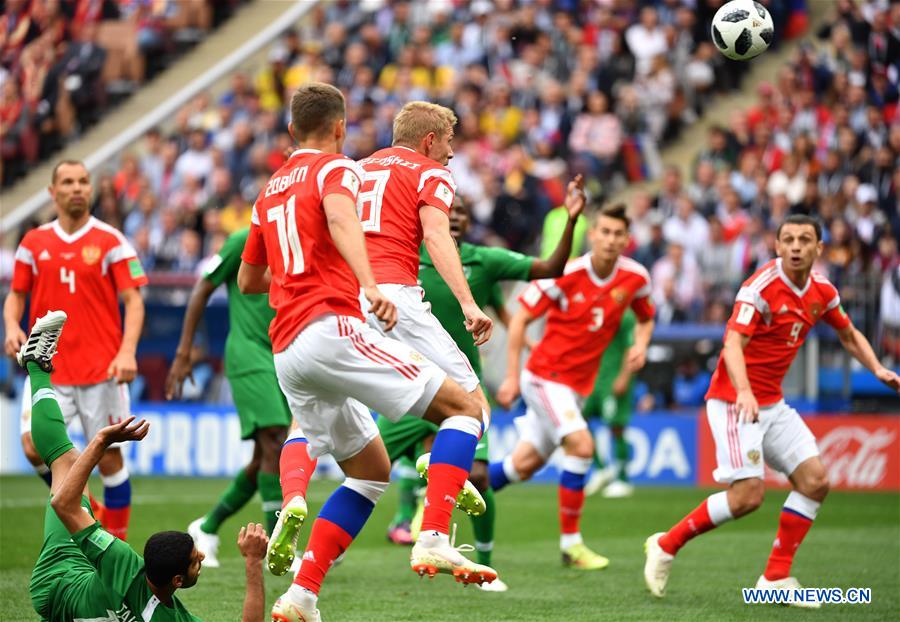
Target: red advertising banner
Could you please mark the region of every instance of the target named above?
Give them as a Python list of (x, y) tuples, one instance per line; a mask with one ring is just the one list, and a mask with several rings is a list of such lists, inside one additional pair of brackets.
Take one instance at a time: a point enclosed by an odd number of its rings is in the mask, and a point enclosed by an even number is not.
[[(806, 423), (816, 438), (823, 462), (827, 470), (832, 489), (883, 490), (900, 491), (900, 415), (845, 415), (819, 415), (804, 417)], [(716, 466), (715, 449), (705, 413), (701, 411), (698, 422), (698, 485), (716, 485), (712, 475)], [(766, 467), (766, 485), (785, 487), (789, 485), (787, 478)]]

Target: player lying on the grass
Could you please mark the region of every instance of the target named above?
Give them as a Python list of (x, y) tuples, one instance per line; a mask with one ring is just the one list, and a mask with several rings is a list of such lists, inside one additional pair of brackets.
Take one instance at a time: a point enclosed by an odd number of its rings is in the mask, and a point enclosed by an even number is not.
[[(71, 622), (75, 620), (142, 620), (146, 622), (191, 622), (199, 619), (189, 613), (175, 595), (176, 590), (189, 588), (197, 583), (203, 556), (195, 547), (189, 534), (175, 531), (158, 532), (147, 539), (143, 559), (126, 543), (110, 534), (95, 520), (84, 492), (91, 473), (112, 443), (143, 440), (149, 430), (149, 423), (129, 417), (118, 423), (98, 430), (81, 454), (75, 449), (69, 438), (50, 378), (52, 362), (67, 316), (63, 311), (52, 311), (36, 321), (26, 343), (17, 355), (17, 361), (30, 375), (33, 407), (32, 437), (37, 450), (52, 472), (51, 496), (45, 513), (43, 546), (33, 571), (29, 588), (34, 609), (45, 620), (52, 622)], [(239, 535), (238, 546), (246, 561), (246, 592), (242, 616), (242, 622), (262, 622), (266, 613), (261, 562), (265, 555), (267, 537), (261, 525), (250, 523)]]
[[(781, 383), (810, 329), (821, 319), (835, 329), (843, 347), (885, 384), (900, 391), (898, 375), (881, 365), (866, 338), (853, 325), (840, 304), (839, 292), (826, 278), (812, 269), (823, 250), (821, 223), (806, 215), (791, 215), (779, 227), (776, 233), (776, 257), (745, 281), (737, 294), (733, 313), (727, 324), (723, 348), (707, 394), (707, 416), (716, 446), (717, 467), (713, 475), (718, 482), (728, 485), (728, 489), (712, 495), (667, 532), (654, 534), (646, 542), (645, 582), (653, 595), (663, 597), (674, 556), (691, 539), (722, 524), (756, 510), (763, 503), (765, 464), (788, 477), (792, 487), (781, 512), (776, 537), (766, 568), (755, 585), (761, 588), (799, 589), (799, 582), (789, 574), (794, 555), (808, 532), (830, 487), (814, 436), (796, 411), (784, 402)], [(818, 607), (818, 603), (800, 603), (796, 605)]]
[[(463, 242), (469, 226), (469, 208), (458, 194), (455, 198), (450, 214), (450, 233), (457, 244), (461, 262), (475, 303), (484, 310), (496, 296), (495, 291), (501, 281), (553, 278), (561, 275), (569, 255), (576, 221), (585, 206), (582, 177), (578, 176), (568, 184), (565, 207), (569, 215), (568, 223), (552, 255), (547, 259), (531, 257), (502, 248), (480, 246)], [(424, 301), (431, 305), (431, 312), (468, 360), (477, 377), (481, 377), (481, 356), (471, 335), (466, 330), (465, 317), (452, 291), (435, 267), (425, 247), (420, 251), (418, 279), (424, 294)], [(469, 478), (485, 499), (486, 511), (472, 519), (478, 563), (491, 565), (496, 511), (487, 469), (489, 457), (488, 436), (483, 434), (477, 447)], [(378, 426), (392, 462), (402, 456), (413, 456), (422, 443), (428, 451), (437, 426), (419, 418), (405, 417), (396, 422), (380, 416)], [(490, 591), (505, 591), (506, 585), (498, 579), (482, 587)]]
[[(225, 346), (225, 370), (241, 426), (241, 439), (254, 439), (254, 451), (250, 462), (239, 472), (218, 502), (205, 516), (192, 522), (188, 529), (200, 551), (205, 555), (203, 566), (218, 567), (217, 551), (219, 544), (217, 533), (223, 521), (240, 510), (259, 489), (268, 532), (274, 545), (280, 535), (275, 532), (276, 513), (283, 505), (278, 460), (282, 460), (281, 477), (300, 480), (293, 487), (300, 497), (294, 506), (295, 516), (302, 522), (306, 513), (303, 500), (309, 480), (316, 467), (316, 461), (309, 459), (303, 434), (296, 428), (286, 440), (292, 417), (276, 376), (268, 327), (275, 314), (269, 304), (267, 294), (242, 294), (236, 284), (241, 256), (250, 228), (244, 228), (229, 236), (218, 253), (210, 259), (193, 290), (186, 309), (180, 341), (166, 380), (166, 399), (180, 398), (184, 379), (192, 377), (191, 351), (195, 334), (208, 301), (218, 286), (225, 284), (228, 296), (229, 330)], [(286, 560), (272, 558), (273, 572), (283, 574), (291, 563)]]
[[(53, 382), (66, 423), (78, 417), (89, 441), (100, 428), (130, 415), (128, 386), (138, 372), (135, 353), (144, 318), (144, 304), (138, 289), (148, 282), (133, 247), (118, 230), (90, 216), (91, 182), (88, 170), (79, 160), (62, 160), (54, 167), (49, 188), (57, 219), (27, 232), (16, 251), (14, 276), (2, 310), (6, 329), (5, 350), (8, 355), (13, 356), (25, 341), (25, 335), (19, 324), (29, 297), (29, 323), (52, 309), (67, 311), (71, 331), (63, 339), (63, 353), (58, 360)], [(107, 530), (126, 540), (130, 513), (131, 489), (129, 474), (119, 446), (109, 447), (99, 465), (106, 507), (102, 511), (102, 521)], [(23, 410), (21, 437), (23, 448), (30, 462), (40, 471), (40, 459), (33, 447), (27, 408)], [(119, 308), (119, 298), (124, 306), (124, 325)]]
[[(498, 392), (497, 401), (507, 409), (521, 392), (527, 407), (526, 414), (515, 420), (520, 439), (513, 452), (501, 462), (490, 464), (491, 486), (498, 491), (508, 484), (528, 479), (545, 464), (558, 446), (563, 448), (559, 490), (560, 546), (564, 564), (583, 569), (603, 569), (609, 560), (585, 547), (580, 531), (580, 520), (585, 498), (583, 490), (594, 452), (593, 438), (581, 413), (581, 401), (593, 388), (601, 358), (618, 329), (624, 312), (629, 306), (636, 313), (638, 322), (633, 346), (628, 351), (626, 363), (631, 372), (637, 371), (643, 366), (653, 327), (654, 308), (650, 298), (650, 278), (646, 269), (634, 260), (621, 255), (629, 240), (629, 220), (622, 204), (605, 207), (596, 213), (590, 232), (591, 252), (569, 263), (562, 278), (534, 282), (518, 297), (521, 305), (509, 325), (507, 375)], [(544, 336), (533, 350), (519, 378), (519, 367), (527, 325), (546, 313), (547, 319)]]
[[(276, 315), (270, 327), (277, 378), (295, 417), (307, 435), (312, 459), (330, 452), (347, 478), (327, 500), (314, 523), (294, 584), (275, 604), (271, 615), (277, 620), (313, 622), (321, 618), (316, 604), (323, 580), (336, 559), (351, 545), (390, 482), (390, 462), (367, 405), (395, 420), (409, 412), (440, 425), (432, 454), (423, 531), (411, 554), (410, 567), (421, 574), (447, 573), (464, 583), (491, 581), (497, 576), (491, 568), (467, 560), (449, 541), (450, 516), (468, 475), (478, 439), (483, 431), (480, 404), (444, 372), (410, 347), (380, 334), (365, 323), (359, 298), (361, 287), (369, 309), (389, 331), (397, 322), (397, 308), (378, 288), (369, 262), (356, 204), (363, 173), (356, 163), (340, 153), (346, 134), (345, 100), (338, 89), (324, 83), (308, 83), (292, 95), (289, 131), (299, 147), (272, 177), (253, 208), (250, 229), (237, 279), (242, 293), (268, 293)], [(277, 520), (285, 545), (270, 550), (291, 559), (299, 527), (294, 511), (295, 491), (285, 486), (282, 492), (286, 502)]]

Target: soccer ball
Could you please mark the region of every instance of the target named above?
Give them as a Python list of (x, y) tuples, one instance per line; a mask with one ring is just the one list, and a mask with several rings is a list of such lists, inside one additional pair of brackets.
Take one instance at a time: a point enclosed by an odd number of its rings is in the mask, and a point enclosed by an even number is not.
[(722, 54), (733, 60), (746, 60), (757, 56), (768, 48), (774, 38), (774, 25), (769, 11), (758, 2), (751, 0), (732, 0), (722, 5), (713, 17), (711, 29), (712, 40)]

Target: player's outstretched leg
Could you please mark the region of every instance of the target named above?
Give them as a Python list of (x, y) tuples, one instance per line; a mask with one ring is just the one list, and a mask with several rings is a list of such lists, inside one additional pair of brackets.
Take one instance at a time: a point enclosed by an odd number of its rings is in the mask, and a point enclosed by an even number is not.
[(460, 493), (466, 485), (479, 438), (484, 431), (480, 416), (480, 405), (457, 384), (447, 379), (440, 389), (426, 412), (426, 418), (439, 423), (439, 430), (435, 438), (428, 466), (428, 481), (422, 529), (412, 550), (410, 562), (412, 570), (421, 576), (433, 577), (437, 573), (451, 574), (461, 583), (480, 583), (493, 581), (498, 575), (493, 569), (473, 562), (461, 554), (463, 547), (455, 547), (449, 536), (451, 514)]
[[(762, 503), (762, 481), (757, 479), (735, 481), (730, 491), (721, 491), (710, 496), (668, 531), (651, 535), (645, 542), (646, 560), (644, 570), (644, 576), (647, 587), (653, 595), (660, 598), (664, 596), (674, 556), (689, 540), (754, 509)], [(729, 493), (736, 489), (736, 497), (743, 499), (739, 514), (735, 514), (729, 503)]]
[(217, 556), (219, 541), (218, 531), (222, 523), (228, 518), (239, 511), (255, 494), (257, 489), (256, 477), (258, 462), (255, 449), (253, 461), (240, 470), (220, 497), (216, 505), (205, 515), (193, 521), (188, 528), (188, 532), (194, 540), (196, 548), (205, 555), (202, 566), (215, 568), (220, 566)]
[[(361, 451), (352, 457), (339, 463), (347, 478), (332, 494), (323, 506), (313, 524), (300, 569), (288, 591), (277, 600), (272, 610), (272, 619), (281, 622), (319, 622), (320, 616), (317, 607), (318, 595), (324, 578), (337, 559), (347, 550), (371, 514), (377, 502), (389, 485), (390, 465), (381, 438), (377, 437)], [(358, 479), (351, 475), (359, 475), (373, 479)]]
[(286, 573), (294, 561), (299, 533), (308, 513), (305, 497), (307, 492), (309, 481), (316, 468), (317, 461), (309, 457), (307, 439), (298, 427), (291, 431), (282, 448), (280, 459), (280, 483), (283, 502), (276, 524), (271, 534), (267, 556), (267, 566), (273, 574), (280, 576)]

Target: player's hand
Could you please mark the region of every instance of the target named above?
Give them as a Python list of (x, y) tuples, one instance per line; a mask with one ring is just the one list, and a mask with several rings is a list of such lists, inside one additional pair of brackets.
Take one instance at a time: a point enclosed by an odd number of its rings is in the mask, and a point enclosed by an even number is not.
[(638, 346), (633, 346), (627, 351), (625, 364), (627, 372), (634, 373), (642, 369), (646, 362), (646, 348)]
[(366, 299), (372, 304), (367, 312), (372, 313), (384, 324), (384, 329), (387, 333), (396, 325), (397, 319), (397, 310), (395, 305), (381, 292), (377, 286), (363, 288)]
[(197, 386), (192, 375), (192, 367), (189, 354), (176, 354), (165, 381), (165, 395), (167, 400), (177, 399), (181, 399), (182, 395), (183, 385), (186, 378), (189, 379), (192, 385)]
[(875, 373), (876, 378), (900, 394), (900, 377), (893, 371), (884, 367), (879, 368)]
[(465, 317), (465, 324), (466, 330), (472, 334), (475, 340), (475, 345), (478, 346), (482, 345), (490, 339), (492, 333), (493, 323), (491, 319), (474, 303), (470, 303), (462, 306), (462, 310)]
[(262, 525), (257, 523), (250, 522), (247, 526), (241, 528), (238, 537), (237, 543), (242, 556), (249, 561), (259, 562), (266, 557), (267, 547), (269, 539)]
[(747, 389), (737, 392), (735, 407), (737, 411), (740, 423), (754, 423), (758, 421), (759, 417), (759, 408), (758, 403), (751, 390)]
[(137, 374), (137, 364), (135, 354), (124, 352), (120, 350), (110, 364), (107, 373), (109, 378), (114, 378), (120, 383), (127, 383), (133, 381)]
[(520, 388), (519, 379), (514, 376), (507, 376), (498, 389), (496, 397), (497, 402), (507, 410), (511, 409), (513, 404), (520, 394)]
[(584, 190), (584, 180), (582, 175), (578, 173), (573, 180), (569, 182), (565, 199), (564, 204), (571, 220), (575, 220), (583, 211), (586, 204), (586, 196)]
[(4, 344), (5, 351), (8, 356), (15, 356), (16, 354), (26, 342), (27, 336), (18, 324), (14, 326), (7, 326), (6, 332), (6, 336)]
[(105, 427), (99, 431), (97, 435), (103, 444), (107, 446), (120, 442), (131, 441), (140, 441), (145, 438), (149, 430), (150, 425), (149, 421), (145, 420), (136, 421), (136, 417), (132, 415), (123, 420), (118, 423)]

